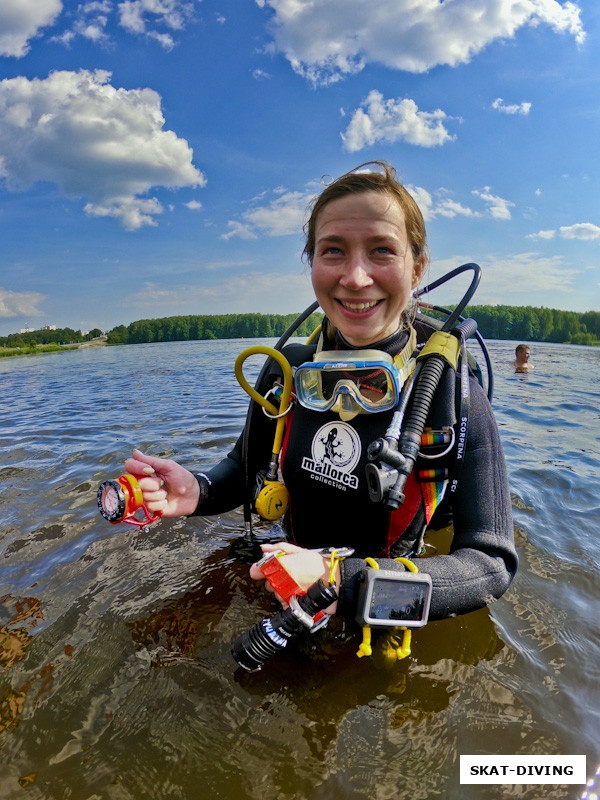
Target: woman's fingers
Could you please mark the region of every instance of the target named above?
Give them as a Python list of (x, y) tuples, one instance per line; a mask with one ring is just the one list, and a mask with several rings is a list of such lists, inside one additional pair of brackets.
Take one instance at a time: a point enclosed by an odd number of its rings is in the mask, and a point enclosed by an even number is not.
[(149, 492), (154, 492), (159, 490), (165, 487), (165, 482), (163, 478), (158, 476), (150, 478), (142, 478), (138, 479), (138, 483), (140, 487), (144, 493)]

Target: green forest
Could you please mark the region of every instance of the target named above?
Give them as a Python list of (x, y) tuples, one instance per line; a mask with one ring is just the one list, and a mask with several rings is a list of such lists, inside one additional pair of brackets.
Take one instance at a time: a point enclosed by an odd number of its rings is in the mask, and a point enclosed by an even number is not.
[[(192, 315), (140, 320), (113, 328), (107, 335), (107, 343), (112, 345), (175, 341), (244, 338), (269, 338), (281, 336), (297, 318), (296, 314), (282, 315), (250, 313), (221, 315)], [(588, 312), (582, 313), (526, 306), (474, 306), (466, 308), (462, 315), (475, 319), (482, 336), (487, 339), (497, 339), (594, 345), (600, 345), (600, 312)], [(102, 335), (102, 331), (96, 329), (86, 334), (67, 328), (55, 330), (42, 330), (0, 337), (0, 347), (34, 350), (39, 345), (55, 344), (62, 345), (82, 343)], [(314, 313), (299, 328), (295, 334), (302, 337), (310, 335), (322, 320), (322, 314)]]
[[(600, 312), (579, 313), (542, 308), (502, 306), (470, 306), (463, 314), (476, 320), (480, 332), (484, 338), (594, 345), (600, 344)], [(278, 337), (295, 321), (296, 315), (231, 314), (215, 316), (183, 316), (135, 321), (128, 326), (120, 325), (108, 333), (108, 344), (124, 344), (202, 339)], [(316, 312), (298, 328), (297, 336), (308, 336), (321, 321), (322, 315)]]
[[(110, 331), (107, 340), (109, 344), (125, 344), (206, 339), (259, 338), (279, 337), (291, 326), (298, 316), (297, 314), (282, 315), (250, 313), (246, 314), (213, 315), (199, 316), (182, 316), (136, 321), (127, 326), (121, 325)], [(314, 313), (298, 329), (296, 335), (304, 337), (310, 335), (321, 322), (322, 314)]]
[(76, 344), (85, 342), (101, 336), (103, 332), (99, 329), (92, 330), (84, 334), (80, 331), (76, 331), (70, 328), (63, 328), (54, 330), (44, 329), (12, 334), (0, 338), (0, 347), (27, 349), (34, 350), (39, 345), (47, 345), (51, 344), (60, 345)]

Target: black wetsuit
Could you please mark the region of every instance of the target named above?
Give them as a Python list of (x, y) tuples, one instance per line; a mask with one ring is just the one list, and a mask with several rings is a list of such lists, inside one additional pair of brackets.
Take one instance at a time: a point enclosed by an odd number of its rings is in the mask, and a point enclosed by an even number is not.
[[(404, 570), (393, 558), (411, 553), (418, 546), (426, 521), (419, 485), (412, 476), (407, 484), (405, 503), (393, 514), (369, 499), (365, 473), (367, 445), (387, 430), (393, 412), (362, 414), (344, 423), (336, 413), (310, 411), (297, 404), (287, 428), (281, 462), (283, 477), (290, 496), (290, 509), (283, 523), (290, 541), (304, 547), (353, 546), (356, 554), (342, 562), (339, 612), (353, 618), (358, 575), (367, 556), (375, 557), (381, 568)], [(510, 496), (503, 453), (491, 407), (479, 383), (471, 376), (467, 440), (462, 464), (454, 493), (446, 496), (445, 507), (451, 506), (454, 535), (450, 554), (418, 560), (419, 570), (430, 574), (433, 582), (430, 618), (435, 619), (472, 611), (493, 601), (506, 591), (516, 571), (517, 558), (514, 546)], [(244, 502), (245, 486), (241, 436), (232, 452), (214, 468), (197, 476), (201, 487), (197, 514), (217, 514), (239, 506)], [(253, 410), (248, 444), (250, 477), (268, 467), (275, 427), (258, 406)], [(443, 424), (456, 425), (455, 373), (447, 367), (443, 375), (427, 422), (435, 428)], [(288, 345), (283, 351), (293, 367), (311, 359), (316, 346)], [(406, 334), (396, 334), (372, 347), (397, 354), (406, 340)], [(263, 394), (271, 387), (279, 368), (276, 364), (260, 389)], [(432, 330), (417, 326), (419, 341), (426, 341)], [(331, 349), (353, 349), (339, 339), (328, 344)]]

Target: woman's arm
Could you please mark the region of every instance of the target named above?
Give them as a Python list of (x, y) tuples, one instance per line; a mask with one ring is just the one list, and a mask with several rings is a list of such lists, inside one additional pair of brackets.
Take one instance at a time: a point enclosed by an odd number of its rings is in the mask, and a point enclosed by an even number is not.
[[(470, 612), (490, 603), (504, 594), (516, 573), (517, 565), (510, 495), (505, 463), (497, 427), (491, 408), (479, 384), (471, 380), (471, 405), (465, 459), (459, 475), (458, 488), (451, 498), (453, 512), (454, 534), (449, 554), (414, 560), (420, 571), (427, 573), (431, 576), (433, 584), (430, 619), (439, 619)], [(356, 601), (357, 575), (366, 566), (361, 559), (349, 559), (342, 563), (342, 592), (340, 596), (340, 611), (353, 615)], [(380, 568), (404, 570), (403, 566), (392, 560), (377, 558)]]

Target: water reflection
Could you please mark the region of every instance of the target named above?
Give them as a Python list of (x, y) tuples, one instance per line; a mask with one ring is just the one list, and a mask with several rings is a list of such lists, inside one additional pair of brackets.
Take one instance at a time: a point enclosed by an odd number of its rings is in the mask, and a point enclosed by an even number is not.
[[(242, 342), (191, 342), (63, 353), (0, 366), (0, 584), (0, 750), (0, 797), (51, 800), (105, 798), (191, 800), (200, 794), (215, 800), (345, 800), (355, 797), (443, 798), (540, 800), (539, 786), (468, 787), (458, 785), (459, 753), (587, 753), (590, 773), (599, 760), (597, 694), (600, 677), (600, 555), (597, 544), (600, 485), (600, 353), (590, 348), (568, 348), (568, 360), (553, 346), (536, 346), (536, 375), (516, 376), (509, 371), (514, 343), (490, 343), (496, 370), (495, 408), (508, 461), (521, 568), (508, 594), (488, 610), (433, 624), (413, 633), (412, 655), (402, 663), (387, 659), (383, 636), (372, 659), (357, 659), (358, 638), (326, 631), (270, 659), (259, 674), (240, 672), (229, 652), (231, 642), (274, 609), (269, 598), (247, 579), (247, 566), (231, 557), (230, 546), (243, 529), (239, 511), (212, 519), (164, 520), (145, 535), (107, 525), (96, 512), (95, 491), (101, 481), (117, 475), (134, 445), (198, 466), (213, 464), (232, 446), (243, 423), (246, 400), (230, 370)], [(558, 785), (544, 796), (559, 800), (582, 794)], [(450, 533), (442, 530), (433, 535), (429, 544), (444, 553)]]
[[(0, 665), (5, 672), (24, 660), (34, 635), (32, 632), (43, 618), (40, 601), (33, 597), (15, 598), (8, 595), (0, 599), (3, 615), (8, 609), (12, 609), (13, 616), (7, 623), (0, 626)], [(16, 725), (24, 707), (29, 692), (33, 689), (31, 704), (35, 707), (41, 696), (50, 689), (54, 681), (55, 670), (64, 659), (58, 658), (42, 667), (17, 688), (6, 686), (0, 700), (0, 733)], [(69, 658), (72, 656), (72, 648), (66, 645), (64, 655)], [(20, 785), (29, 785), (27, 781)]]

